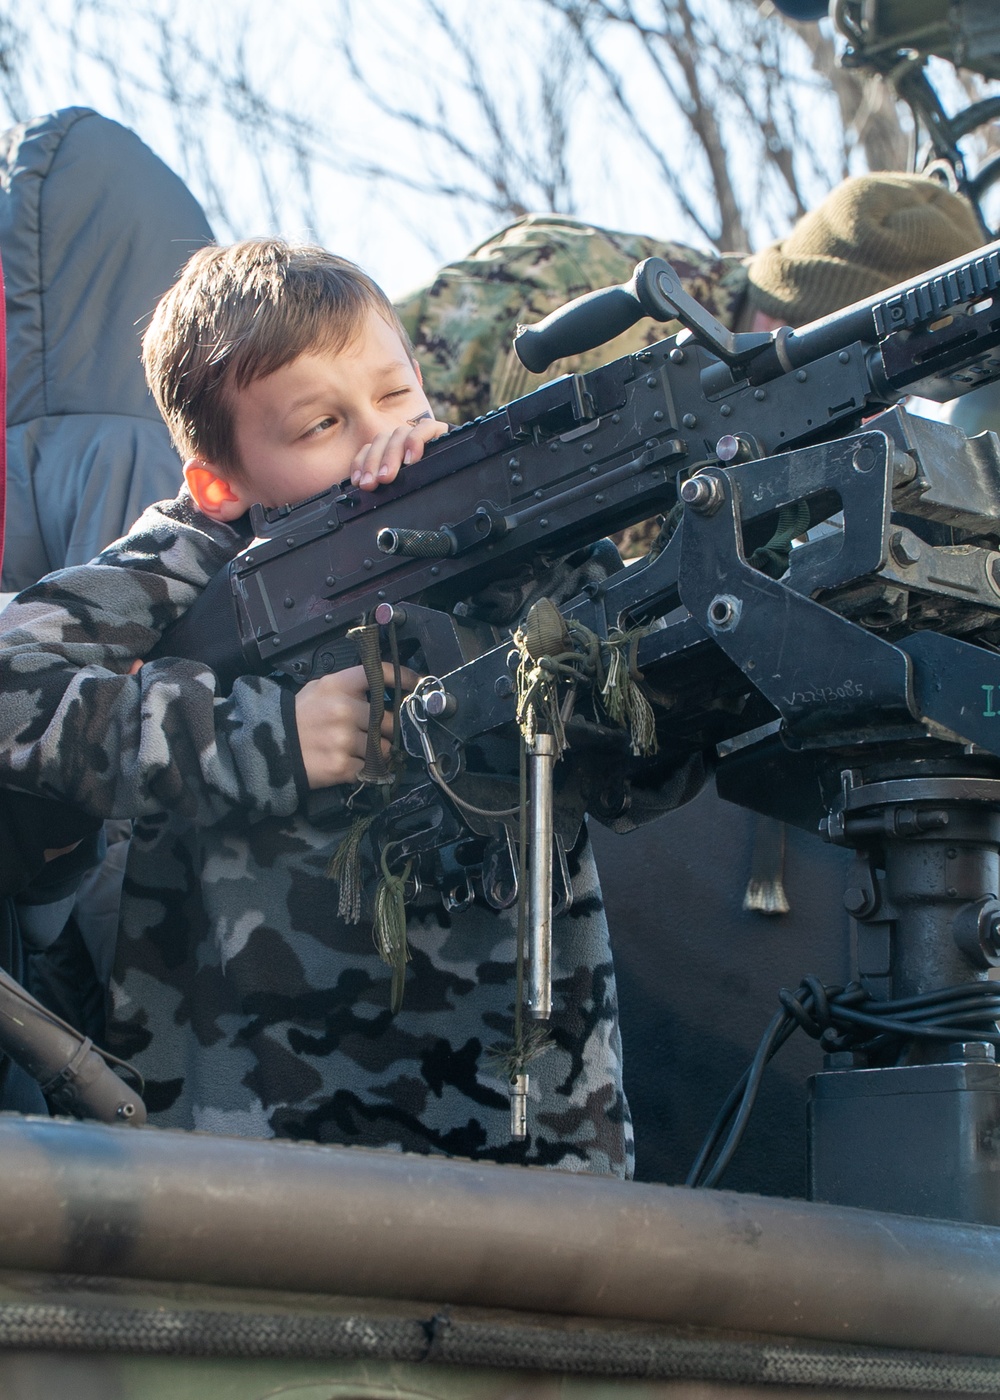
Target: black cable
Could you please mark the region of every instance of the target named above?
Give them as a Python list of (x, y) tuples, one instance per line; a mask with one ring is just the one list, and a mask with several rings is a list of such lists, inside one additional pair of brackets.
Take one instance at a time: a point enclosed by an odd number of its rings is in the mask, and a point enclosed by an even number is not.
[(797, 1028), (805, 1030), (827, 1052), (867, 1052), (895, 1045), (900, 1052), (908, 1040), (945, 1041), (972, 1039), (1000, 1046), (1000, 983), (987, 981), (969, 983), (896, 1000), (875, 1000), (857, 981), (844, 986), (824, 986), (815, 975), (805, 976), (795, 992), (782, 988), (778, 998), (782, 1008), (769, 1023), (752, 1061), (726, 1099), (712, 1125), (685, 1181), (689, 1187), (716, 1187), (740, 1144), (754, 1106), (767, 1064)]

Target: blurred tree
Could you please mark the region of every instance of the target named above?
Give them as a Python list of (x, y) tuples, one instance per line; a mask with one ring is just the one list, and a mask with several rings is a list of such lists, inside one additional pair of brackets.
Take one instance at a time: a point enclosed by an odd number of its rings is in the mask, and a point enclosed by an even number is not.
[[(30, 13), (16, 0), (0, 0), (0, 101), (12, 121), (71, 102), (86, 102), (134, 127), (187, 180), (221, 236), (276, 230), (310, 233), (357, 256), (354, 245), (417, 239), (441, 259), (528, 210), (550, 210), (732, 251), (750, 250), (782, 231), (847, 173), (906, 166), (911, 123), (884, 81), (838, 67), (831, 25), (794, 23), (775, 11), (769, 0), (509, 0), (504, 6), (483, 6), (475, 0), (338, 0), (276, 9), (265, 0), (210, 7), (193, 0), (35, 0)], [(968, 90), (982, 90), (982, 80), (966, 76)]]
[(342, 0), (345, 42), (352, 55), (352, 73), (366, 99), (384, 115), (439, 142), (451, 160), (439, 190), (478, 199), (501, 220), (535, 208), (571, 213), (592, 207), (595, 168), (618, 183), (615, 203), (626, 208), (630, 186), (659, 192), (660, 228), (732, 251), (745, 251), (784, 228), (846, 174), (851, 164), (867, 169), (869, 144), (886, 168), (900, 168), (907, 152), (893, 101), (870, 103), (863, 116), (863, 142), (855, 137), (858, 79), (853, 74), (842, 101), (830, 85), (835, 41), (816, 25), (796, 25), (754, 0), (522, 0), (507, 9), (535, 22), (530, 43), (511, 44), (520, 59), (511, 76), (498, 69), (495, 45), (487, 43), (480, 11), (439, 0), (420, 0), (430, 52), (446, 49), (456, 61), (453, 72), (436, 74), (430, 89), (405, 84), (390, 97), (381, 92), (377, 60), (360, 61), (352, 33), (359, 23), (349, 0)]

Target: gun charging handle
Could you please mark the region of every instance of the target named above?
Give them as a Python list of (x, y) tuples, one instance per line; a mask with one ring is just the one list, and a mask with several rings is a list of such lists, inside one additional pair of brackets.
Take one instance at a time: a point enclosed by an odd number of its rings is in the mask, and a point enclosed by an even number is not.
[(645, 316), (660, 322), (678, 320), (705, 347), (732, 368), (771, 345), (772, 337), (765, 333), (733, 334), (686, 292), (675, 269), (665, 259), (650, 257), (637, 265), (630, 282), (597, 290), (573, 300), (532, 326), (519, 326), (513, 344), (521, 363), (531, 372), (542, 373), (556, 359), (579, 354), (612, 340)]
[(53, 1016), (12, 978), (0, 971), (0, 1047), (62, 1105), (78, 1116), (103, 1122), (142, 1126), (146, 1121), (146, 1109), (141, 1096), (113, 1072), (89, 1039), (77, 1033)]
[(596, 290), (573, 300), (532, 326), (519, 326), (513, 343), (516, 354), (525, 368), (534, 373), (543, 373), (554, 360), (581, 353), (601, 345), (621, 334), (648, 313), (637, 299), (633, 278), (631, 282)]

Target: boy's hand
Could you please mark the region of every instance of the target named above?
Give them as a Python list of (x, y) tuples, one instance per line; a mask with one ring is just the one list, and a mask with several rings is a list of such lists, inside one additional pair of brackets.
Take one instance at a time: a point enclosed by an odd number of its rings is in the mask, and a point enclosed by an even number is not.
[[(368, 735), (369, 709), (367, 683), (363, 666), (356, 666), (309, 682), (295, 695), (295, 714), (299, 743), (310, 789), (356, 782), (364, 764)], [(382, 725), (382, 752), (388, 756), (393, 725), (392, 712), (387, 709)], [(417, 683), (418, 676), (405, 666), (401, 671), (401, 680), (407, 692)], [(394, 685), (393, 667), (385, 662), (383, 669), (386, 685)]]
[(426, 416), (404, 424), (391, 432), (381, 434), (358, 452), (352, 465), (351, 480), (353, 485), (369, 491), (394, 480), (403, 466), (408, 466), (420, 460), (426, 443), (448, 432), (448, 424), (435, 420), (429, 412)]

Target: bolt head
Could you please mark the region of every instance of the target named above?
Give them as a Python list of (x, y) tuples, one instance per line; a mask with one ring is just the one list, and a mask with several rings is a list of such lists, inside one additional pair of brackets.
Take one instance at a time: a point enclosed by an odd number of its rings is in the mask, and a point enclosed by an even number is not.
[(716, 479), (699, 473), (683, 482), (679, 489), (679, 496), (683, 503), (699, 513), (711, 514), (722, 504), (723, 496), (722, 487)]
[(1000, 912), (995, 912), (988, 921), (984, 933), (984, 938), (988, 951), (994, 956), (1000, 955)]
[(717, 595), (710, 604), (707, 613), (710, 626), (720, 630), (727, 630), (735, 626), (738, 619), (736, 600), (726, 595)]
[(848, 887), (844, 893), (843, 900), (844, 906), (848, 913), (855, 917), (859, 917), (869, 911), (870, 901), (867, 891), (859, 887)]
[(995, 1048), (991, 1043), (982, 1041), (960, 1041), (947, 1044), (945, 1053), (947, 1062), (961, 1061), (966, 1062), (995, 1062), (996, 1056)]
[(456, 704), (454, 697), (442, 689), (429, 690), (424, 699), (424, 708), (427, 715), (432, 718), (441, 718), (449, 716), (455, 712)]
[(909, 567), (918, 562), (921, 553), (920, 544), (916, 537), (908, 535), (902, 531), (895, 531), (890, 538), (890, 551), (895, 561), (902, 567)]

